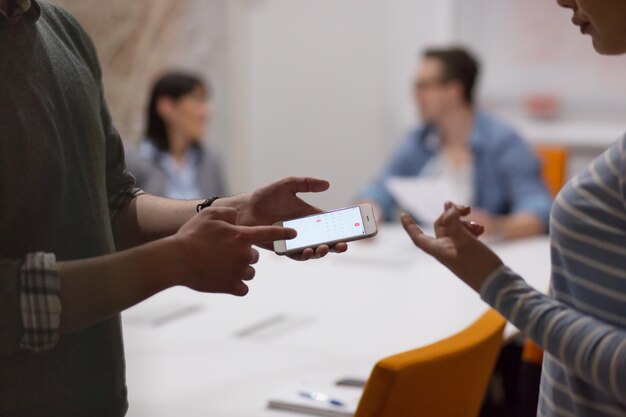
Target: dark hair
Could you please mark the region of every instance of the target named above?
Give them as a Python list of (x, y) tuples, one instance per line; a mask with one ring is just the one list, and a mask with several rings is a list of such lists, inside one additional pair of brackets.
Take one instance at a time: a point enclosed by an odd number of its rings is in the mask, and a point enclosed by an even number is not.
[(438, 59), (442, 64), (443, 68), (443, 82), (456, 81), (461, 83), (464, 89), (464, 98), (467, 104), (473, 105), (475, 96), (475, 86), (478, 78), (480, 67), (480, 63), (470, 52), (463, 48), (459, 47), (454, 47), (450, 48), (434, 48), (426, 50), (423, 54), (424, 58)]
[(153, 86), (148, 106), (148, 114), (146, 128), (146, 138), (154, 144), (159, 149), (165, 151), (169, 151), (169, 140), (165, 122), (157, 110), (157, 103), (160, 98), (167, 97), (176, 100), (190, 93), (195, 89), (199, 87), (204, 89), (208, 98), (210, 95), (210, 86), (199, 77), (189, 73), (179, 72), (170, 72), (160, 77)]

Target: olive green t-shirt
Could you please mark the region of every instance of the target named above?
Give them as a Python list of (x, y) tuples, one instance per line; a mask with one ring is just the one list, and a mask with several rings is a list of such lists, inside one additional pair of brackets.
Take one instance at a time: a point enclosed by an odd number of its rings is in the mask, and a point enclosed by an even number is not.
[(18, 343), (22, 332), (19, 295), (19, 272), (26, 254), (34, 252), (54, 253), (58, 261), (84, 259), (115, 251), (111, 222), (111, 216), (134, 196), (134, 179), (126, 170), (122, 141), (112, 124), (103, 96), (99, 63), (92, 43), (75, 19), (63, 10), (44, 1), (32, 1), (31, 9), (24, 15), (10, 19), (0, 16), (0, 416), (92, 417), (103, 416), (112, 417), (123, 416), (127, 409), (123, 347), (119, 316), (61, 338), (55, 347), (42, 353), (32, 353), (20, 349)]

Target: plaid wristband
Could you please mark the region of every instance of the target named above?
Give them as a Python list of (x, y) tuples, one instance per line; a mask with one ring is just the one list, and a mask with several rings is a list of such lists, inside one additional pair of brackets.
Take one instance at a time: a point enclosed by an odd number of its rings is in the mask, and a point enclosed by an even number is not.
[(41, 352), (52, 348), (58, 343), (61, 309), (60, 295), (61, 285), (60, 276), (56, 264), (55, 254), (41, 253), (29, 253), (21, 269), (21, 289), (20, 300), (24, 332), (20, 342), (20, 347), (33, 352)]

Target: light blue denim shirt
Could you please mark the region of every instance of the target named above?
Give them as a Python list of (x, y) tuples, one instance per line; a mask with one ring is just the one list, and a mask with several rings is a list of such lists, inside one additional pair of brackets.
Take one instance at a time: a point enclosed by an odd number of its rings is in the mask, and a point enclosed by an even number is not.
[[(547, 232), (552, 199), (541, 177), (541, 165), (538, 158), (532, 150), (511, 127), (482, 112), (477, 112), (475, 118), (470, 140), (474, 163), (474, 201), (473, 205), (494, 215), (504, 215), (527, 212), (535, 214), (542, 222)], [(360, 192), (356, 198), (373, 200), (379, 204), (387, 221), (395, 219), (396, 203), (384, 184), (389, 177), (412, 177), (421, 175), (424, 168), (438, 153), (438, 143), (431, 140), (434, 127), (428, 123), (410, 132), (402, 143), (393, 154), (390, 161), (375, 181)]]

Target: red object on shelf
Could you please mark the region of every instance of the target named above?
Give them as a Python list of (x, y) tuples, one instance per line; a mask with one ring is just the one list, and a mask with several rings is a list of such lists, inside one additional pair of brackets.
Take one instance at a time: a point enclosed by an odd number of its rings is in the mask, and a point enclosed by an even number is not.
[(556, 95), (550, 94), (530, 94), (524, 101), (524, 107), (529, 116), (533, 117), (533, 118), (549, 120), (558, 118), (561, 108), (561, 104), (559, 99)]

